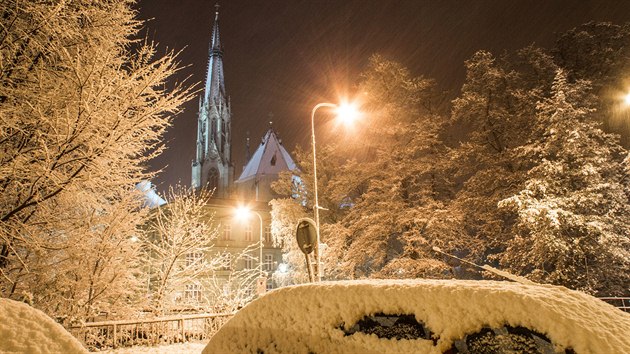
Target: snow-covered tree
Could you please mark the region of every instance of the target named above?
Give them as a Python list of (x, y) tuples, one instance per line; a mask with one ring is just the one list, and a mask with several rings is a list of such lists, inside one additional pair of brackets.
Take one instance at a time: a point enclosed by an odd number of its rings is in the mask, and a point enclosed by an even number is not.
[(201, 280), (209, 276), (224, 263), (223, 257), (208, 257), (218, 233), (217, 228), (212, 226), (213, 220), (213, 212), (205, 206), (212, 194), (204, 190), (197, 192), (180, 187), (170, 187), (168, 199), (170, 203), (152, 209), (149, 221), (146, 227), (145, 237), (142, 241), (145, 253), (145, 271), (149, 278), (148, 293), (151, 300), (151, 307), (155, 313), (162, 314), (185, 300), (181, 298), (186, 286), (201, 286)]
[[(373, 56), (358, 88), (364, 118), (343, 145), (330, 144), (320, 145), (318, 152), (318, 176), (320, 205), (327, 209), (320, 213), (322, 242), (327, 245), (323, 255), (324, 273), (327, 278), (444, 276), (447, 266), (436, 259), (431, 247), (436, 244), (442, 246), (442, 240), (449, 237), (444, 221), (442, 200), (448, 192), (448, 182), (442, 172), (440, 155), (444, 153), (438, 134), (442, 119), (435, 103), (440, 96), (436, 94), (433, 82), (424, 78), (415, 78), (401, 65), (378, 56)], [(295, 158), (300, 167), (299, 176), (304, 183), (299, 200), (313, 201), (309, 194), (312, 189), (312, 155), (298, 151)], [(291, 209), (283, 203), (274, 205), (278, 215)], [(303, 269), (303, 256), (294, 246), (295, 258)], [(298, 215), (304, 211), (298, 208), (293, 214)]]
[[(396, 277), (443, 276), (451, 263), (433, 251), (434, 247), (476, 263), (490, 263), (539, 281), (547, 281), (602, 294), (622, 294), (628, 281), (628, 233), (625, 223), (629, 197), (627, 152), (596, 124), (610, 112), (585, 109), (606, 105), (603, 86), (614, 81), (610, 73), (625, 65), (616, 61), (625, 59), (625, 30), (617, 33), (606, 26), (597, 35), (575, 33), (563, 39), (568, 44), (574, 39), (589, 48), (588, 60), (596, 61), (600, 49), (606, 60), (591, 68), (580, 60), (574, 61), (569, 82), (557, 76), (562, 50), (549, 53), (533, 46), (497, 57), (486, 51), (478, 51), (466, 64), (467, 76), (460, 95), (452, 103), (450, 120), (444, 121), (441, 110), (433, 109), (433, 85), (428, 79), (416, 78), (398, 64), (374, 57), (359, 86), (366, 122), (355, 134), (361, 139), (344, 139), (343, 146), (329, 144), (318, 148), (319, 204), (327, 209), (321, 212), (322, 241), (327, 244), (324, 260), (328, 277)], [(310, 153), (297, 151), (296, 159), (303, 184), (297, 190), (297, 206), (284, 201), (274, 206), (279, 219), (290, 214), (311, 214), (312, 169)], [(531, 216), (538, 206), (552, 210), (558, 223), (549, 230), (551, 217), (541, 221)], [(580, 75), (598, 80), (594, 93), (580, 79)], [(614, 277), (603, 266), (607, 261), (617, 273)], [(280, 185), (288, 191), (292, 185), (288, 177)], [(562, 116), (562, 127), (550, 118)], [(571, 248), (563, 237), (580, 244)], [(295, 230), (285, 232), (293, 239)], [(457, 274), (477, 277), (481, 274)]]
[(553, 85), (551, 97), (540, 102), (537, 108), (535, 139), (519, 148), (517, 158), (530, 159), (534, 164), (528, 172), (524, 188), (514, 195), (500, 202), (498, 206), (516, 213), (515, 237), (507, 242), (507, 248), (499, 257), (504, 267), (533, 280), (559, 284), (593, 293), (628, 295), (630, 260), (630, 207), (628, 197), (628, 176), (623, 164), (626, 151), (618, 145), (617, 137), (603, 132), (591, 114), (592, 110), (583, 104), (590, 89), (585, 82), (568, 83), (564, 70), (558, 70)]
[[(274, 244), (282, 246), (283, 256), (283, 263), (288, 266), (287, 275), (278, 280), (284, 285), (298, 284), (308, 282), (309, 278), (305, 255), (299, 248), (296, 238), (296, 231), (298, 222), (301, 218), (308, 217), (312, 217), (312, 215), (307, 215), (305, 208), (300, 203), (290, 199), (289, 198), (272, 200), (270, 204), (272, 208), (271, 213), (271, 232), (274, 239)], [(292, 176), (286, 174), (279, 181), (292, 181)], [(275, 186), (276, 190), (280, 191), (279, 186)], [(291, 193), (289, 188), (285, 193)]]
[(502, 252), (505, 241), (512, 237), (511, 228), (512, 221), (497, 208), (497, 203), (516, 192), (523, 182), (528, 164), (527, 160), (515, 158), (514, 149), (528, 141), (531, 136), (535, 113), (535, 102), (540, 99), (550, 83), (555, 67), (550, 57), (538, 49), (529, 46), (513, 55), (496, 58), (489, 52), (479, 51), (466, 63), (467, 75), (460, 97), (454, 100), (450, 125), (461, 130), (449, 154), (451, 167), (457, 182), (457, 194), (448, 207), (448, 214), (457, 224), (461, 237), (461, 248), (449, 250), (476, 263), (486, 263), (491, 255)]
[(161, 315), (186, 305), (206, 308), (235, 309), (253, 298), (253, 285), (259, 272), (254, 269), (234, 270), (230, 272), (229, 279), (218, 279), (216, 271), (231, 267), (242, 259), (249, 257), (254, 247), (249, 247), (237, 254), (224, 252), (213, 245), (219, 233), (214, 210), (208, 206), (212, 193), (206, 190), (194, 191), (180, 186), (169, 189), (168, 204), (152, 209), (149, 221), (146, 226), (143, 244), (144, 262), (143, 269), (148, 278), (148, 294), (151, 301), (150, 307), (155, 314)]
[(445, 246), (456, 239), (452, 228), (445, 223), (444, 207), (450, 193), (450, 180), (444, 169), (445, 148), (439, 136), (444, 120), (436, 103), (439, 99), (433, 81), (422, 77), (413, 77), (410, 72), (399, 64), (379, 57), (373, 57), (359, 84), (359, 92), (366, 92), (363, 108), (369, 128), (362, 132), (361, 139), (368, 139), (372, 153), (361, 160), (351, 160), (344, 164), (330, 186), (340, 202), (347, 200), (343, 205), (349, 205), (343, 214), (343, 218), (325, 229), (332, 254), (336, 254), (340, 262), (339, 267), (353, 277), (442, 277), (448, 274), (446, 264), (440, 261), (432, 250), (432, 246)]
[[(137, 248), (130, 240), (143, 220), (140, 198), (132, 196), (134, 183), (151, 177), (144, 170), (144, 163), (160, 152), (160, 138), (182, 102), (189, 98), (189, 91), (180, 84), (166, 85), (167, 79), (177, 70), (174, 55), (157, 56), (155, 46), (134, 40), (141, 23), (135, 19), (131, 0), (92, 1), (84, 0), (53, 1), (4, 1), (0, 5), (2, 31), (0, 38), (0, 289), (2, 296), (31, 298), (34, 304), (55, 317), (88, 317), (100, 311), (109, 311), (118, 303), (132, 299), (126, 290), (136, 289), (134, 269)], [(83, 308), (79, 312), (68, 307)]]
[(553, 50), (554, 59), (565, 71), (570, 80), (588, 80), (591, 84), (592, 90), (596, 95), (596, 100), (593, 107), (597, 110), (592, 114), (600, 121), (604, 123), (603, 129), (621, 134), (622, 141), (627, 149), (630, 144), (630, 113), (623, 97), (628, 93), (628, 83), (627, 74), (630, 70), (630, 24), (616, 25), (611, 23), (589, 22), (572, 29), (560, 35)]

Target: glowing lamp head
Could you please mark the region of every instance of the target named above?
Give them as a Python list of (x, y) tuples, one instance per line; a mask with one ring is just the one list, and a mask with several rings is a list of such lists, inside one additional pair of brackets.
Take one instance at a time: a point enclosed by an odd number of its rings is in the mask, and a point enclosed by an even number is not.
[(347, 103), (343, 103), (336, 107), (336, 112), (337, 116), (345, 125), (350, 126), (359, 118), (359, 112), (355, 104)]
[(623, 101), (626, 106), (630, 106), (630, 93), (627, 93), (624, 97)]
[(244, 220), (248, 219), (251, 214), (251, 210), (247, 207), (244, 206), (240, 206), (235, 209), (235, 217), (240, 220)]

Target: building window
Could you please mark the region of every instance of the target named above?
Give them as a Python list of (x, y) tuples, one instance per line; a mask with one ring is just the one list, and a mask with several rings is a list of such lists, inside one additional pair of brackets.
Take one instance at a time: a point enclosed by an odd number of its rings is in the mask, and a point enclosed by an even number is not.
[(273, 254), (266, 254), (264, 257), (264, 263), (263, 267), (265, 271), (272, 271), (274, 258), (273, 260)]
[(272, 278), (268, 278), (266, 284), (266, 290), (269, 291), (273, 289), (273, 280)]
[(245, 263), (245, 268), (248, 269), (253, 269), (254, 267), (254, 258), (250, 256), (246, 256)]
[(230, 240), (231, 238), (231, 224), (227, 223), (228, 224), (224, 224), (223, 228), (223, 232), (222, 239), (225, 240)]
[(245, 227), (245, 237), (246, 241), (252, 241), (252, 233), (253, 235), (252, 229), (252, 225), (248, 223)]
[(275, 166), (276, 164), (276, 154), (274, 154), (270, 162), (271, 166)]
[(217, 192), (216, 190), (218, 187), (219, 177), (219, 173), (217, 169), (216, 168), (212, 168), (209, 172), (208, 179), (208, 189), (210, 190), (214, 190), (214, 191), (215, 196)]
[(270, 226), (266, 226), (264, 231), (264, 235), (265, 243), (269, 246), (273, 245), (272, 244), (271, 234), (271, 230)]
[(223, 263), (221, 269), (227, 271), (228, 271), (232, 270), (233, 256), (230, 254), (225, 254), (224, 257)]
[(191, 301), (200, 302), (201, 300), (201, 286), (198, 284), (186, 284), (185, 288), (184, 299), (187, 301)]
[(201, 252), (190, 252), (188, 253), (187, 253), (185, 258), (186, 262), (186, 267), (188, 267), (201, 264), (201, 263), (203, 259), (203, 253)]

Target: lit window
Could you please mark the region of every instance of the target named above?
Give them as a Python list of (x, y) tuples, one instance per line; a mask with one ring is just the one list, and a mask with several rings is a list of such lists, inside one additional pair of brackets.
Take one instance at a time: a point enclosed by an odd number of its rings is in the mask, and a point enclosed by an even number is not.
[(271, 235), (271, 230), (270, 226), (266, 226), (265, 229), (264, 233), (265, 243), (270, 246), (271, 246), (272, 242)]
[(246, 241), (252, 241), (252, 226), (251, 224), (247, 224), (245, 227), (245, 237)]
[(231, 224), (228, 223), (223, 226), (223, 237), (222, 235), (223, 240), (230, 240), (231, 238)]
[(186, 260), (186, 267), (189, 267), (194, 265), (198, 265), (202, 262), (203, 258), (203, 253), (201, 252), (191, 252), (187, 253), (185, 258)]
[(272, 254), (266, 254), (264, 258), (264, 264), (263, 266), (265, 271), (272, 271), (273, 261), (274, 261), (273, 256)]
[(186, 284), (184, 296), (185, 301), (194, 301), (198, 302), (201, 301), (201, 286), (198, 284)]
[(224, 261), (222, 265), (222, 270), (228, 270), (226, 271), (232, 270), (233, 256), (230, 254), (226, 254), (224, 257)]

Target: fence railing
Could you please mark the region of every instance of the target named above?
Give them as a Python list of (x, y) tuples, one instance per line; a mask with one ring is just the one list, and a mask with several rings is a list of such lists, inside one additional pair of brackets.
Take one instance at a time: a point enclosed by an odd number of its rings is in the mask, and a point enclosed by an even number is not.
[(224, 314), (197, 314), (139, 320), (128, 320), (93, 322), (86, 323), (81, 326), (70, 327), (70, 332), (90, 350), (95, 350), (111, 348), (134, 346), (150, 346), (208, 339), (218, 331), (224, 323), (232, 317), (235, 313), (226, 313)]
[(597, 298), (608, 303), (626, 312), (630, 312), (630, 297), (601, 297)]

